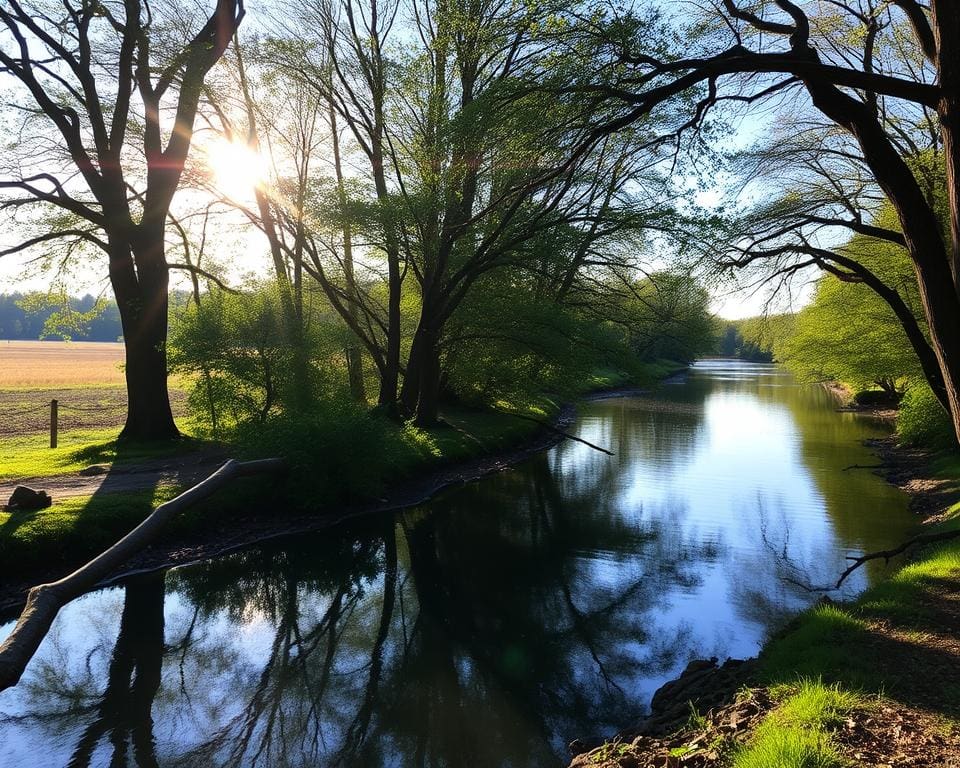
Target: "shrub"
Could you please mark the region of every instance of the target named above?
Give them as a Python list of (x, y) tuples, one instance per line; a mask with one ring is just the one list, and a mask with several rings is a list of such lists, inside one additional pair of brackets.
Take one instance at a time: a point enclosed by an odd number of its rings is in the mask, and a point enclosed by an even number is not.
[(897, 433), (900, 441), (907, 445), (920, 445), (933, 449), (955, 448), (957, 444), (951, 420), (926, 382), (919, 382), (910, 386), (903, 398), (897, 424)]
[(298, 507), (340, 502), (374, 496), (381, 488), (385, 460), (391, 443), (397, 440), (396, 427), (382, 417), (368, 413), (348, 400), (325, 403), (306, 412), (293, 414), (281, 413), (272, 414), (263, 422), (251, 420), (238, 425), (235, 430), (234, 438), (242, 453), (254, 456), (283, 456), (291, 467), (287, 489)]

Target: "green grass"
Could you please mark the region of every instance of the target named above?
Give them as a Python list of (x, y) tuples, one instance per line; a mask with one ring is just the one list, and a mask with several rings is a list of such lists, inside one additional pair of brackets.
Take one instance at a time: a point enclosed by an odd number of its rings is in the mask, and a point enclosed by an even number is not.
[(771, 691), (782, 701), (758, 728), (750, 741), (733, 755), (733, 768), (840, 768), (848, 765), (831, 742), (830, 731), (841, 723), (853, 710), (865, 707), (866, 703), (862, 696), (843, 689), (837, 685), (826, 685), (819, 681), (806, 679), (791, 685), (779, 685)]
[[(0, 513), (0, 574), (34, 581), (33, 574), (47, 575), (50, 570), (65, 570), (79, 565), (117, 541), (136, 526), (158, 505), (175, 497), (183, 490), (169, 483), (150, 489), (118, 493), (107, 493), (65, 499), (44, 510), (32, 512)], [(248, 508), (251, 497), (261, 495), (271, 484), (270, 479), (249, 478), (223, 490), (170, 522), (167, 529), (168, 533), (175, 536), (196, 534), (221, 527), (234, 518), (236, 510)]]
[(77, 563), (77, 554), (87, 555), (104, 549), (134, 527), (157, 505), (176, 495), (177, 490), (168, 485), (154, 489), (120, 494), (109, 494), (65, 499), (44, 510), (12, 513), (0, 512), (0, 560), (3, 572), (12, 573)]
[(759, 728), (750, 745), (733, 757), (733, 768), (843, 768), (850, 764), (842, 758), (830, 741), (829, 735), (815, 729), (810, 730), (792, 727), (769, 727), (765, 724)]
[(49, 448), (49, 437), (45, 435), (31, 435), (5, 440), (0, 447), (0, 481), (73, 474), (93, 464), (109, 464), (119, 466), (193, 452), (210, 444), (188, 436), (176, 441), (155, 444), (117, 443), (115, 427), (88, 430), (72, 430), (61, 435), (56, 449)]

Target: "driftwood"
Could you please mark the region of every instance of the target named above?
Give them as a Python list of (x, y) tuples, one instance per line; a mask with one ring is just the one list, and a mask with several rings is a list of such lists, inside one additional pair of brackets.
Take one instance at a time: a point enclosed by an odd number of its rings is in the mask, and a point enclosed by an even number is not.
[(563, 430), (543, 420), (522, 414), (515, 413), (498, 409), (497, 412), (535, 423), (567, 439), (579, 442), (593, 449), (604, 453), (611, 456), (616, 454), (608, 449), (603, 448)]
[(869, 553), (859, 557), (848, 557), (847, 559), (853, 561), (852, 565), (843, 572), (836, 584), (836, 588), (840, 587), (850, 574), (867, 562), (882, 558), (885, 562), (915, 546), (941, 542), (960, 537), (960, 529), (942, 532), (919, 535), (891, 549)]
[(186, 509), (207, 498), (235, 478), (264, 473), (275, 473), (283, 470), (285, 465), (282, 459), (269, 459), (241, 462), (230, 459), (207, 478), (171, 500), (160, 505), (133, 530), (99, 555), (69, 575), (57, 581), (36, 586), (30, 589), (25, 606), (12, 633), (0, 647), (0, 691), (17, 684), (27, 665), (49, 630), (61, 607), (95, 586), (138, 551), (144, 548), (160, 533), (167, 522)]

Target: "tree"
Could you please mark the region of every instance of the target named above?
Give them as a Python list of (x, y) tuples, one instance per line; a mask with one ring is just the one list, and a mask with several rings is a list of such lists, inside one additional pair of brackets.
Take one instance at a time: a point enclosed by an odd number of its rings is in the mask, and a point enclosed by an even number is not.
[[(894, 399), (901, 395), (909, 381), (923, 378), (922, 367), (899, 318), (883, 298), (864, 283), (846, 281), (828, 272), (818, 282), (812, 302), (798, 314), (792, 332), (776, 346), (777, 358), (806, 379), (842, 381), (859, 389), (878, 387)], [(911, 264), (905, 254), (896, 245), (857, 235), (840, 252), (880, 277), (886, 286), (895, 286), (909, 312), (920, 312), (920, 304)]]
[[(930, 387), (948, 413), (949, 404), (940, 365), (929, 338), (916, 289), (916, 278), (904, 279), (902, 267), (910, 264), (896, 213), (866, 166), (854, 142), (841, 130), (818, 121), (792, 119), (740, 161), (747, 176), (769, 186), (787, 186), (728, 223), (727, 243), (719, 248), (716, 262), (724, 269), (756, 275), (759, 282), (773, 283), (776, 291), (818, 268), (842, 281), (867, 287), (885, 304), (902, 327), (897, 337), (913, 352)], [(945, 176), (936, 133), (925, 123), (913, 128), (904, 115), (888, 115), (887, 120), (898, 132), (904, 154), (947, 233)], [(837, 241), (847, 242), (852, 233), (855, 239), (839, 249), (831, 244)]]
[[(622, 248), (615, 259), (602, 253), (611, 240), (642, 228), (649, 211), (635, 201), (655, 185), (641, 176), (651, 160), (634, 130), (576, 158), (556, 176), (544, 178), (544, 169), (562, 165), (582, 137), (582, 125), (567, 122), (567, 110), (557, 98), (525, 85), (545, 76), (563, 78), (583, 53), (553, 58), (548, 55), (556, 40), (547, 21), (567, 6), (531, 3), (448, 6), (423, 3), (402, 6), (344, 0), (334, 3), (312, 3), (291, 13), (301, 28), (315, 29), (315, 38), (278, 23), (282, 38), (264, 45), (260, 65), (270, 79), (277, 68), (301, 97), (303, 83), (325, 104), (330, 131), (334, 179), (314, 177), (300, 205), (290, 194), (275, 194), (270, 209), (246, 213), (266, 233), (274, 221), (282, 236), (272, 237), (291, 264), (313, 277), (376, 366), (381, 382), (378, 402), (426, 425), (435, 421), (451, 339), (447, 327), (471, 293), (496, 270), (507, 269), (518, 283), (542, 272), (541, 288), (560, 302), (585, 300), (578, 276), (605, 261), (628, 273), (638, 257)], [(400, 354), (402, 335), (401, 301), (418, 312), (405, 364)], [(393, 57), (385, 58), (382, 51), (395, 27), (410, 32)], [(346, 163), (360, 173), (347, 178), (342, 170)], [(622, 190), (632, 183), (639, 190), (632, 196)], [(343, 124), (346, 142), (334, 128)], [(269, 141), (274, 153), (283, 141)], [(279, 164), (301, 167), (299, 160)]]
[(57, 210), (59, 220), (41, 219), (41, 231), (2, 253), (6, 254), (71, 238), (107, 255), (110, 279), (119, 309), (126, 346), (127, 418), (120, 438), (147, 440), (177, 437), (168, 397), (166, 352), (169, 270), (165, 242), (166, 221), (189, 151), (204, 77), (226, 49), (244, 14), (243, 0), (218, 0), (209, 17), (192, 18), (176, 6), (137, 0), (74, 0), (60, 4), (9, 0), (0, 9), (0, 72), (13, 82), (17, 96), (26, 99), (16, 152), (8, 159), (0, 189), (11, 191), (2, 204), (5, 210), (36, 215)]
[[(915, 0), (894, 0), (890, 3), (841, 1), (829, 3), (829, 16), (821, 3), (780, 0), (743, 7), (734, 0), (723, 0), (722, 6), (713, 7), (699, 37), (685, 36), (683, 50), (663, 51), (643, 44), (645, 36), (659, 20), (655, 8), (646, 20), (633, 20), (637, 35), (608, 35), (610, 55), (599, 65), (607, 69), (612, 63), (625, 73), (611, 83), (609, 77), (575, 91), (582, 96), (585, 90), (604, 103), (611, 101), (624, 106), (619, 115), (596, 126), (594, 140), (642, 119), (676, 96), (694, 94), (698, 100), (693, 116), (681, 128), (700, 126), (711, 107), (724, 102), (752, 103), (801, 93), (820, 114), (854, 138), (865, 165), (896, 211), (906, 248), (916, 271), (926, 325), (942, 379), (955, 431), (960, 436), (960, 262), (960, 7), (949, 0), (932, 0), (928, 7)], [(899, 145), (901, 138), (886, 119), (888, 105), (909, 104), (924, 119), (934, 121), (946, 169), (950, 232), (944, 236), (935, 207)], [(889, 50), (896, 54), (878, 59), (874, 54), (884, 36), (890, 39)]]

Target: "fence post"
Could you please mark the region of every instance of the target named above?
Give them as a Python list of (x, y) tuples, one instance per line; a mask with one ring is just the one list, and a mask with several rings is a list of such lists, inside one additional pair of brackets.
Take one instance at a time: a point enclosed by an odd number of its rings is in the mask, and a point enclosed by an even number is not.
[(58, 399), (52, 399), (50, 405), (50, 448), (52, 449), (57, 448), (58, 440)]

